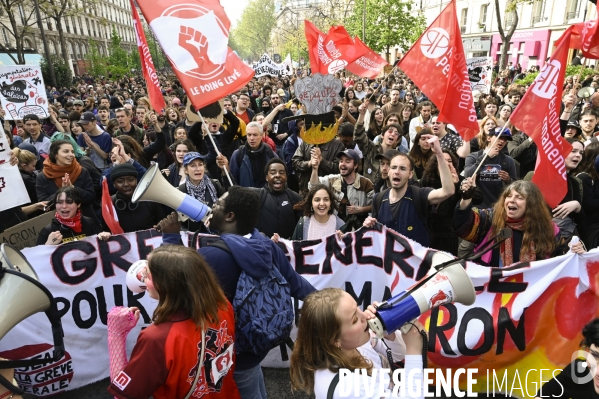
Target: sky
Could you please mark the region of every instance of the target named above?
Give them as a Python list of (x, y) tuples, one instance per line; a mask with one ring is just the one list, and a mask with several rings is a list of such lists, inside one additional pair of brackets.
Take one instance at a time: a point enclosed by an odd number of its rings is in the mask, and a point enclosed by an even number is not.
[(249, 0), (220, 0), (221, 4), (224, 8), (226, 13), (229, 18), (232, 27), (235, 27), (242, 14), (244, 9), (245, 9), (249, 2)]

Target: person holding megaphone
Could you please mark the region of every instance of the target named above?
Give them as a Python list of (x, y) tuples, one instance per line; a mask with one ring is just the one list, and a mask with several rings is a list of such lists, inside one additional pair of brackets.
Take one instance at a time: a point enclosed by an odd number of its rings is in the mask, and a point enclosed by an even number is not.
[[(373, 369), (389, 369), (388, 354), (389, 348), (394, 362), (404, 360), (406, 377), (414, 368), (421, 371), (414, 374), (412, 381), (418, 388), (418, 395), (409, 397), (420, 398), (424, 395), (422, 380), (423, 360), (422, 355), (424, 327), (417, 321), (413, 321), (411, 329), (406, 333), (392, 332), (379, 340), (370, 330), (368, 321), (376, 318), (376, 303), (369, 306), (365, 312), (361, 310), (354, 299), (346, 292), (338, 288), (328, 288), (309, 294), (304, 301), (301, 311), (297, 337), (291, 358), (290, 369), (292, 387), (315, 395), (316, 399), (340, 398), (342, 389), (346, 389), (351, 385), (353, 398), (358, 389), (360, 398), (371, 398), (373, 392), (391, 392), (391, 386), (379, 387), (382, 382), (380, 378), (371, 373)], [(356, 377), (353, 373), (349, 376), (351, 383), (343, 382), (348, 387), (343, 387), (335, 381), (340, 369), (348, 369), (352, 372), (357, 369), (368, 369), (369, 375)], [(367, 388), (374, 384), (374, 391), (367, 392)], [(406, 392), (410, 392), (411, 388), (406, 388)]]

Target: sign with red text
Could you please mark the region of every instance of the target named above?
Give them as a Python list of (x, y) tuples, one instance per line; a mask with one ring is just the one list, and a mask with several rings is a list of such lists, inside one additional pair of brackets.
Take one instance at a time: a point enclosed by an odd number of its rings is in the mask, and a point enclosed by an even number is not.
[(48, 108), (48, 102), (44, 83), (41, 71), (40, 66), (24, 65), (8, 65), (6, 66), (0, 66), (0, 101), (5, 112), (5, 119), (10, 120), (21, 120), (25, 115), (34, 114), (43, 119), (49, 117)]

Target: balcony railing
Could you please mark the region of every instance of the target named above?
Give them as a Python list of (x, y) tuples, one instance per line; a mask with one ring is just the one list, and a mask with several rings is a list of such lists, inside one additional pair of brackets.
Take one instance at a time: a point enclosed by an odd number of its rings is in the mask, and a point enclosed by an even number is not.
[(534, 16), (532, 21), (534, 25), (535, 24), (541, 22), (542, 18), (541, 16)]
[(570, 20), (573, 19), (578, 18), (579, 12), (577, 11), (573, 11), (566, 13), (566, 20)]

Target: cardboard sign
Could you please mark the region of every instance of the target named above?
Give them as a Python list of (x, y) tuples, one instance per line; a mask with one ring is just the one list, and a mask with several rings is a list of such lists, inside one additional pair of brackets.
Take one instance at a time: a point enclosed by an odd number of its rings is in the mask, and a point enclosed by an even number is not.
[(0, 99), (3, 108), (6, 113), (5, 118), (8, 120), (21, 120), (25, 115), (34, 114), (43, 119), (49, 117), (48, 108), (48, 102), (41, 70), (39, 66), (18, 65), (0, 66)]
[(55, 212), (51, 211), (52, 212), (47, 212), (39, 216), (28, 220), (4, 231), (4, 232), (0, 234), (0, 243), (5, 243), (10, 245), (17, 249), (21, 250), (28, 247), (33, 247), (37, 245), (37, 239), (42, 229), (49, 224), (50, 224)]

